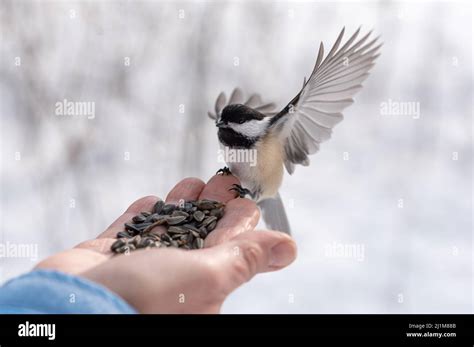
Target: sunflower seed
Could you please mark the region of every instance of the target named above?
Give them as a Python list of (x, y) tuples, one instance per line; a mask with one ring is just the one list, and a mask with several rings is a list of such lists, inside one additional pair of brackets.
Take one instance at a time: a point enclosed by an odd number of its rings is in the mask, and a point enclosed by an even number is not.
[(188, 202), (184, 204), (183, 209), (188, 212), (192, 211), (193, 207), (194, 207), (193, 204), (192, 204)]
[(128, 253), (136, 249), (136, 247), (132, 244), (128, 244), (121, 247), (116, 250), (116, 253)]
[(141, 214), (138, 215), (134, 216), (132, 219), (133, 222), (137, 224), (137, 223), (141, 223), (146, 222), (144, 221), (148, 218), (146, 217)]
[(184, 216), (185, 218), (189, 217), (189, 214), (187, 212), (179, 210), (176, 210), (172, 212), (171, 216), (173, 217), (180, 216)]
[(115, 251), (120, 248), (126, 245), (127, 243), (123, 239), (119, 239), (113, 243), (110, 250)]
[(148, 223), (152, 223), (159, 219), (160, 217), (160, 215), (156, 213), (154, 213), (152, 214), (146, 218), (145, 222)]
[(197, 249), (202, 249), (204, 246), (204, 240), (201, 238), (196, 238), (193, 244), (194, 248)]
[(205, 217), (205, 215), (201, 210), (200, 212), (199, 210), (194, 212), (193, 217), (197, 222), (202, 222)]
[(151, 238), (145, 237), (146, 238), (142, 238), (137, 244), (137, 248), (145, 248), (149, 246), (150, 246), (155, 243)]
[(160, 214), (167, 215), (172, 213), (176, 208), (176, 206), (172, 204), (167, 204), (165, 205), (164, 205), (160, 213)]
[(155, 214), (159, 214), (161, 213), (164, 206), (165, 206), (165, 202), (161, 200), (158, 200), (154, 205), (152, 211)]
[(185, 234), (183, 238), (182, 239), (185, 243), (186, 244), (192, 245), (192, 243), (194, 239), (193, 235), (191, 234)]
[(135, 224), (135, 227), (141, 231), (152, 225), (154, 223), (149, 222), (151, 223), (147, 223)]
[(183, 216), (173, 216), (175, 217), (170, 216), (169, 217), (165, 217), (168, 224), (169, 225), (177, 225), (183, 222), (184, 222), (187, 217)]
[(207, 237), (208, 233), (206, 227), (201, 227), (199, 230), (199, 236), (204, 239)]
[(124, 224), (125, 230), (133, 232), (133, 235), (139, 234), (140, 233), (140, 229), (138, 229), (134, 224), (128, 223), (126, 223)]
[(151, 233), (147, 233), (149, 234), (146, 234), (148, 238), (154, 241), (156, 241), (160, 240), (160, 238), (159, 234)]
[(208, 227), (206, 227), (208, 232), (210, 232), (214, 230), (217, 224), (217, 221), (215, 221), (211, 222), (211, 223), (206, 226)]
[(142, 231), (144, 232), (142, 233), (147, 233), (149, 232), (156, 227), (160, 225), (162, 225), (166, 223), (166, 219), (164, 217), (157, 220), (157, 221), (150, 225)]
[(199, 232), (199, 229), (191, 224), (185, 224), (181, 226), (187, 230), (192, 230), (196, 232)]
[(132, 244), (136, 246), (140, 243), (141, 239), (141, 237), (142, 236), (138, 235), (136, 236), (131, 240)]
[(161, 236), (161, 240), (165, 242), (169, 242), (168, 243), (172, 240), (171, 239), (170, 235), (166, 234), (162, 234)]
[(129, 232), (125, 231), (121, 231), (117, 233), (116, 237), (119, 238), (131, 238), (132, 236)]
[(212, 216), (214, 216), (219, 219), (222, 218), (222, 217), (224, 213), (224, 209), (222, 208), (216, 208), (211, 210), (209, 215)]
[(183, 226), (170, 226), (167, 231), (170, 234), (182, 234), (187, 233), (187, 229)]
[(205, 226), (206, 227), (210, 224), (215, 221), (217, 221), (217, 217), (213, 216), (208, 216), (210, 217), (206, 217), (206, 219), (202, 222), (201, 226)]
[(197, 207), (202, 210), (204, 210), (213, 209), (215, 206), (214, 202), (209, 200), (202, 200), (197, 202)]
[(121, 246), (123, 247), (118, 247), (120, 248), (115, 249), (115, 253), (125, 253), (128, 249), (128, 251), (130, 250), (128, 246)]

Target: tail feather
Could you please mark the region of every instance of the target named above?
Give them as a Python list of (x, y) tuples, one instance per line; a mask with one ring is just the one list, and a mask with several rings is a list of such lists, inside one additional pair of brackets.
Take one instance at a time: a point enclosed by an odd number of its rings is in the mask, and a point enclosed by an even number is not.
[(291, 236), (291, 231), (289, 223), (281, 197), (279, 193), (275, 196), (276, 197), (263, 200), (258, 202), (258, 206), (261, 208), (263, 220), (268, 228), (286, 233)]

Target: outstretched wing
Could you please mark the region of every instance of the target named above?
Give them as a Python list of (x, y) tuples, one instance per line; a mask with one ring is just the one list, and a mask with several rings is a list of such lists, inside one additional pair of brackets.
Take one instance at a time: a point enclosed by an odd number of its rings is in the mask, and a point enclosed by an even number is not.
[(374, 61), (379, 55), (378, 51), (381, 45), (377, 44), (377, 38), (367, 42), (371, 32), (356, 42), (360, 27), (342, 47), (338, 49), (344, 34), (344, 28), (340, 33), (334, 45), (323, 61), (324, 49), (322, 42), (319, 50), (316, 63), (310, 77), (296, 97), (280, 112), (272, 118), (270, 128), (279, 135), (284, 143), (285, 167), (291, 175), (294, 171), (294, 164), (300, 164), (305, 166), (309, 165), (308, 155), (316, 153), (319, 149), (320, 143), (329, 139), (331, 135), (333, 127), (343, 119), (342, 111), (353, 102), (352, 96), (362, 88), (361, 83), (369, 76), (368, 72), (375, 65)]
[(244, 102), (244, 95), (240, 88), (235, 88), (232, 93), (228, 101), (224, 92), (221, 92), (216, 100), (214, 112), (208, 112), (208, 116), (212, 119), (216, 121), (220, 118), (221, 113), (225, 106), (232, 104), (243, 104), (256, 110), (268, 116), (273, 116), (277, 114), (276, 107), (274, 103), (264, 103), (261, 98), (260, 94), (251, 94), (248, 99)]

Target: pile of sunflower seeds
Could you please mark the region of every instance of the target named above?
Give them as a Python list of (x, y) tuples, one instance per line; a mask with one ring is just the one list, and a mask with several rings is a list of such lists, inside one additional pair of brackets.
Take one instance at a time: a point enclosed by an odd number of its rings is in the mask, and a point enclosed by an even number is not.
[[(179, 205), (167, 204), (161, 200), (157, 201), (151, 212), (142, 212), (134, 217), (128, 222), (124, 224), (124, 230), (117, 233), (117, 240), (112, 244), (111, 249), (114, 253), (128, 253), (137, 249), (156, 247), (173, 247), (185, 249), (199, 249), (204, 247), (204, 240), (215, 228), (219, 219), (224, 215), (225, 204), (217, 201), (203, 199), (195, 201), (180, 201)], [(162, 228), (155, 228), (159, 226), (163, 226), (166, 230), (164, 233)]]

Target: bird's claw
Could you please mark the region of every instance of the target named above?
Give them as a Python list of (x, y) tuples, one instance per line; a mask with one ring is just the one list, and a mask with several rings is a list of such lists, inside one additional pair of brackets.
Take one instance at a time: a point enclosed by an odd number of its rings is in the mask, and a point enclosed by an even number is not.
[(216, 175), (219, 175), (220, 174), (224, 176), (230, 175), (231, 173), (230, 169), (226, 166), (226, 167), (219, 169), (216, 173)]
[(237, 192), (238, 196), (241, 198), (245, 198), (246, 195), (251, 195), (251, 191), (248, 189), (244, 188), (240, 185), (236, 184), (234, 184), (233, 183), (232, 188), (229, 189), (229, 191), (233, 191)]

